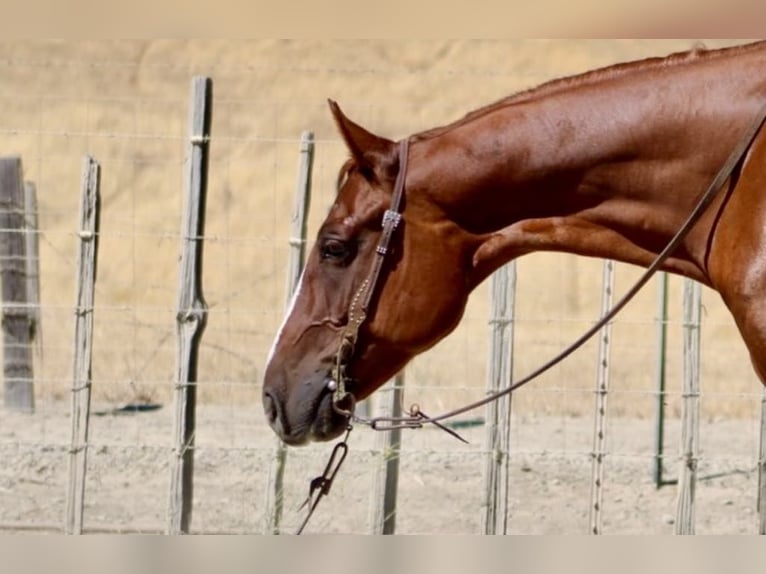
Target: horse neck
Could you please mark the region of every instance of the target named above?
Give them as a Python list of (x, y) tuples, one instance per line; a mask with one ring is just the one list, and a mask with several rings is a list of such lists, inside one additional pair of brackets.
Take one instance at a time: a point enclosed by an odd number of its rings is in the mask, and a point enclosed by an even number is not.
[[(603, 82), (503, 106), (419, 143), (422, 160), (411, 163), (433, 167), (420, 174), (424, 182), (436, 180), (437, 185), (425, 184), (442, 211), (468, 233), (483, 236), (498, 234), (510, 238), (491, 269), (522, 253), (538, 250), (563, 251), (647, 265), (682, 223), (728, 153), (750, 117), (758, 108), (764, 92), (737, 106), (720, 104), (732, 94), (701, 76), (687, 73), (682, 69)], [(691, 237), (668, 263), (666, 268), (705, 281), (702, 265), (704, 243)], [(694, 234), (705, 235), (703, 225)]]

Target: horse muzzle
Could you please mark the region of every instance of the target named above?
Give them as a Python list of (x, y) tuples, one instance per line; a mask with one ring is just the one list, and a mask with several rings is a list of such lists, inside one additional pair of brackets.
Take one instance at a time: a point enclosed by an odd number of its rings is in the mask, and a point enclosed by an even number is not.
[(337, 385), (327, 372), (317, 372), (307, 379), (290, 387), (286, 384), (278, 385), (264, 385), (262, 400), (264, 410), (268, 423), (281, 440), (290, 446), (301, 446), (313, 441), (328, 441), (338, 437), (347, 429), (353, 404), (353, 398), (349, 396), (336, 403)]

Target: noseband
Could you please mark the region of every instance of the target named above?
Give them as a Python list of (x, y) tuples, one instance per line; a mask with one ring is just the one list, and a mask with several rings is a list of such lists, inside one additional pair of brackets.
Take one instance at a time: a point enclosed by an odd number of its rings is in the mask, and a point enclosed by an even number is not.
[[(376, 286), (379, 281), (383, 263), (388, 252), (391, 239), (402, 218), (400, 211), (407, 169), (409, 141), (407, 137), (399, 143), (399, 165), (389, 208), (384, 213), (382, 220), (382, 233), (375, 251), (375, 257), (368, 275), (363, 281), (351, 301), (348, 311), (348, 321), (341, 337), (335, 363), (334, 378), (328, 381), (328, 387), (333, 393), (333, 407), (336, 412), (349, 418), (353, 417), (355, 401), (353, 395), (346, 390), (346, 384), (349, 380), (347, 373), (347, 366), (352, 356), (361, 326), (366, 321)], [(351, 402), (349, 409), (340, 406), (340, 402)]]

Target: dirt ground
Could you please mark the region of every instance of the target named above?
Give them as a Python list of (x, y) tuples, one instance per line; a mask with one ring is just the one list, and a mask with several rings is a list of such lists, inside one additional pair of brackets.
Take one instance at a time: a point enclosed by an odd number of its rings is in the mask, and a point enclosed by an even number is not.
[[(129, 415), (101, 415), (92, 418), (84, 516), (85, 531), (153, 532), (165, 530), (168, 495), (171, 422), (169, 408)], [(518, 417), (512, 423), (508, 533), (581, 534), (590, 532), (593, 422), (582, 418)], [(274, 439), (256, 410), (206, 407), (199, 410), (194, 487), (193, 532), (263, 533), (267, 478), (273, 457)], [(461, 430), (471, 444), (464, 445), (436, 429), (415, 430), (404, 435), (395, 530), (403, 534), (480, 534), (485, 453), (481, 451), (484, 429), (478, 426)], [(7, 532), (39, 527), (41, 531), (62, 531), (66, 505), (69, 426), (68, 406), (62, 403), (31, 417), (4, 412), (0, 422), (0, 524)], [(603, 487), (602, 532), (606, 534), (673, 534), (677, 491), (673, 483), (656, 490), (652, 477), (652, 429), (649, 421), (622, 419), (609, 421)], [(700, 431), (702, 449), (696, 493), (696, 531), (701, 534), (750, 534), (757, 533), (756, 492), (757, 433), (752, 423), (720, 420), (704, 422)], [(314, 533), (369, 533), (374, 472), (380, 465), (379, 436), (367, 428), (353, 430), (349, 441), (350, 453), (329, 496), (323, 500), (306, 531)], [(289, 450), (285, 478), (284, 532), (293, 532), (303, 515), (297, 509), (308, 491), (309, 479), (322, 472), (332, 445), (327, 444)], [(678, 476), (678, 420), (668, 421), (664, 478), (670, 482)]]

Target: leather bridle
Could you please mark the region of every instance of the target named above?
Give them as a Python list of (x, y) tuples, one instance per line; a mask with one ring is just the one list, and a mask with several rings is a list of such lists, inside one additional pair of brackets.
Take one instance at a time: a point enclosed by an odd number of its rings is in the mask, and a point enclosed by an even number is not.
[[(350, 418), (354, 416), (354, 396), (346, 390), (346, 384), (349, 379), (347, 375), (347, 366), (353, 354), (362, 324), (366, 321), (385, 258), (389, 251), (391, 239), (402, 218), (401, 205), (404, 189), (409, 151), (409, 139), (404, 139), (399, 144), (399, 159), (398, 170), (389, 207), (384, 213), (382, 220), (382, 232), (375, 250), (375, 256), (369, 272), (354, 295), (349, 306), (347, 323), (342, 333), (335, 364), (334, 377), (328, 381), (328, 386), (333, 393), (333, 408), (340, 414)], [(340, 407), (342, 402), (351, 404), (349, 408)]]
[(369, 273), (353, 296), (348, 311), (348, 321), (342, 332), (336, 359), (333, 376), (327, 382), (327, 388), (333, 393), (332, 405), (335, 412), (349, 419), (345, 437), (335, 445), (322, 475), (316, 477), (310, 481), (309, 494), (302, 506), (308, 507), (307, 514), (295, 534), (301, 534), (322, 498), (328, 495), (335, 477), (346, 457), (348, 450), (347, 440), (352, 429), (351, 421), (374, 425), (355, 415), (355, 397), (346, 390), (348, 364), (353, 354), (361, 326), (365, 322), (389, 247), (394, 232), (401, 222), (401, 205), (407, 168), (409, 140), (405, 139), (399, 143), (399, 167), (389, 208), (384, 213), (382, 221), (382, 233), (375, 251), (375, 257)]

